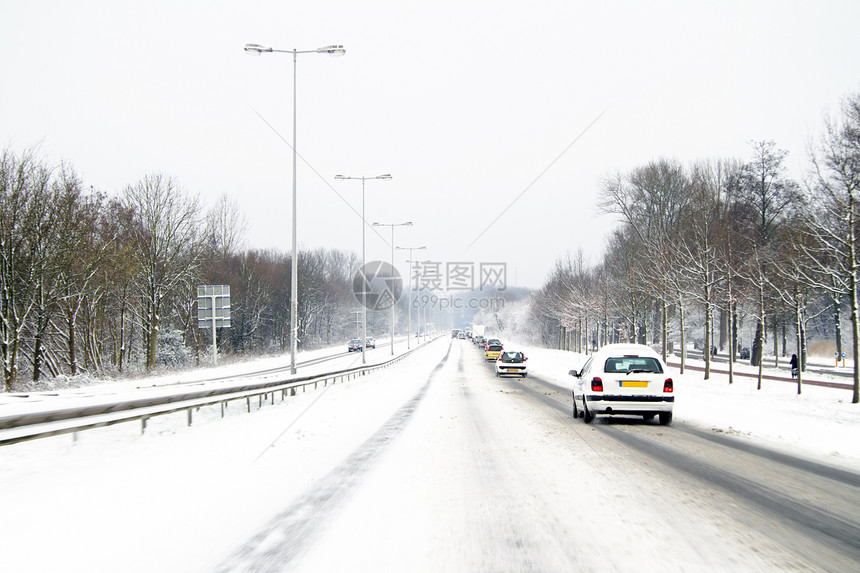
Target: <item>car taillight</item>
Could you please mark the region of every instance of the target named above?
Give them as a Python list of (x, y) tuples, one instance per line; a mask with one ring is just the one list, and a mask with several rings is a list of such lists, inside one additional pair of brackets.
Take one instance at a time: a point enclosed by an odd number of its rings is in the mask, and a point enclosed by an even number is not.
[(664, 393), (673, 393), (673, 380), (670, 378), (665, 380), (663, 390)]
[(591, 387), (592, 391), (596, 391), (601, 392), (603, 391), (603, 384), (601, 378), (597, 377), (594, 377), (591, 382)]

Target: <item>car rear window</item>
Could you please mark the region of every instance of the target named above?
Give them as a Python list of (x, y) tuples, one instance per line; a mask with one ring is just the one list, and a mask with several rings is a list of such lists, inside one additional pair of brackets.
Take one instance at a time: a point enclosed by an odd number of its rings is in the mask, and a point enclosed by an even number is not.
[(522, 362), (522, 354), (519, 352), (503, 352), (501, 355), (501, 362)]
[(606, 360), (604, 372), (611, 373), (645, 372), (652, 373), (662, 373), (663, 371), (659, 361), (655, 358), (651, 357), (613, 357)]
[(500, 351), (504, 348), (502, 346), (498, 345), (490, 345), (488, 348), (489, 351)]

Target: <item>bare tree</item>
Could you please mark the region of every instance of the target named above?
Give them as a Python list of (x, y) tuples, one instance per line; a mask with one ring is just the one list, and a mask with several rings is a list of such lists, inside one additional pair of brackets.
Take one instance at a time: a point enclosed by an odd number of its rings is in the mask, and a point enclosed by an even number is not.
[(240, 252), (245, 246), (248, 225), (247, 218), (236, 200), (224, 194), (217, 201), (208, 211), (206, 217), (205, 239), (207, 243), (206, 247), (222, 260), (229, 256)]
[[(65, 325), (62, 334), (66, 342), (66, 361), (71, 375), (76, 375), (79, 369), (78, 328), (78, 318), (83, 307), (101, 297), (99, 280), (106, 261), (106, 244), (100, 242), (104, 237), (98, 233), (98, 226), (103, 215), (102, 196), (96, 192), (86, 193), (83, 189), (83, 184), (77, 174), (66, 166), (62, 166), (56, 186), (57, 192), (57, 218), (56, 241), (60, 259), (57, 265), (57, 302), (63, 314)], [(84, 336), (84, 345), (88, 345), (88, 336)], [(85, 360), (89, 361), (90, 354), (85, 354)], [(34, 377), (39, 371), (34, 368)]]
[(146, 350), (146, 365), (148, 369), (154, 367), (156, 362), (157, 340), (165, 301), (196, 269), (200, 261), (199, 226), (200, 201), (198, 197), (186, 194), (171, 177), (158, 173), (146, 176), (137, 183), (126, 188), (122, 199), (124, 206), (132, 211), (134, 217), (129, 230), (134, 240), (134, 252), (140, 273), (135, 285), (145, 305), (141, 319), (145, 334)]
[[(633, 170), (625, 177), (618, 176), (603, 183), (604, 199), (599, 206), (603, 212), (617, 214), (631, 231), (639, 246), (636, 250), (639, 262), (636, 266), (637, 281), (652, 303), (659, 304), (662, 324), (661, 335), (664, 358), (668, 348), (668, 307), (676, 301), (683, 303), (683, 298), (676, 295), (678, 285), (674, 252), (677, 246), (679, 232), (691, 197), (689, 191), (689, 180), (682, 166), (674, 162), (662, 159)], [(647, 343), (647, 321), (643, 313), (640, 331), (635, 338), (641, 343)]]
[(51, 236), (54, 210), (50, 184), (51, 171), (36, 158), (33, 150), (26, 151), (20, 157), (6, 149), (0, 158), (0, 356), (3, 362), (4, 387), (8, 392), (13, 389), (19, 368), (18, 359), (22, 341), (21, 337), (31, 313), (43, 292), (41, 280), (46, 262), (46, 246)]
[(758, 309), (758, 320), (751, 358), (751, 362), (759, 366), (759, 388), (761, 384), (763, 363), (762, 359), (768, 306), (772, 293), (768, 291), (765, 278), (771, 270), (764, 267), (773, 264), (772, 241), (785, 218), (791, 205), (799, 200), (800, 188), (795, 182), (786, 176), (784, 162), (788, 152), (778, 149), (773, 141), (751, 142), (753, 149), (753, 158), (742, 166), (738, 182), (739, 198), (746, 208), (742, 213), (748, 217), (747, 228), (753, 231), (745, 237), (752, 243), (744, 248), (753, 255), (747, 257), (748, 269), (742, 273), (755, 288), (755, 298)]
[(843, 103), (840, 117), (826, 119), (824, 134), (811, 155), (813, 170), (809, 191), (812, 196), (811, 204), (818, 208), (809, 211), (809, 225), (818, 249), (806, 248), (817, 275), (829, 277), (832, 282), (816, 280), (814, 275), (806, 278), (828, 292), (847, 294), (850, 302), (853, 339), (854, 374), (853, 379), (853, 403), (860, 402), (860, 314), (858, 291), (860, 280), (860, 238), (857, 233), (860, 222), (860, 92), (847, 97)]

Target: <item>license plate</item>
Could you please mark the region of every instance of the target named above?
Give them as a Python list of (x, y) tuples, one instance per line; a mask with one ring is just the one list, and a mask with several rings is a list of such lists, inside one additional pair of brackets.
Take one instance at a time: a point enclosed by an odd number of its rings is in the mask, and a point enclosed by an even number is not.
[(518, 372), (518, 369), (507, 369), (507, 372), (511, 373), (515, 373)]
[(619, 382), (620, 387), (638, 387), (640, 388), (648, 386), (648, 381), (643, 381), (625, 380)]

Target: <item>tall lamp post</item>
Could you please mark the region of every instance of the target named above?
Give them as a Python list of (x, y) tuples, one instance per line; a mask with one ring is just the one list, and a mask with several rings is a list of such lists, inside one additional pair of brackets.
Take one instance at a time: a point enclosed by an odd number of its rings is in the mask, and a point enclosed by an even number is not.
[[(362, 184), (362, 273), (366, 264), (365, 233), (366, 222), (365, 217), (365, 181), (374, 179), (385, 180), (393, 179), (391, 174), (385, 174), (371, 177), (363, 176), (353, 177), (355, 176), (346, 176), (338, 174), (333, 177), (337, 180), (361, 180)], [(366, 364), (365, 350), (367, 338), (367, 323), (366, 288), (363, 288), (362, 295), (363, 319), (362, 359), (362, 364)]]
[(409, 295), (408, 318), (407, 348), (408, 349), (410, 348), (411, 332), (411, 319), (412, 297), (412, 263), (414, 262), (412, 259), (412, 252), (415, 250), (425, 250), (427, 246), (421, 246), (417, 247), (395, 247), (399, 250), (409, 250), (409, 259), (406, 261), (410, 264), (409, 279)]
[[(418, 314), (419, 330), (424, 336), (426, 339), (426, 332), (422, 331), (422, 308), (425, 308), (424, 317), (424, 323), (423, 327), (426, 331), (426, 307), (427, 300), (425, 300), (423, 305), (418, 308)], [(410, 261), (410, 263), (415, 262), (424, 264), (433, 262), (430, 260), (424, 260), (422, 261)], [(419, 294), (424, 289), (423, 285), (419, 290)], [(419, 346), (421, 342), (420, 335), (419, 338)]]
[[(374, 222), (372, 226), (379, 227), (383, 227), (387, 226), (391, 228), (391, 263), (392, 271), (394, 268), (394, 253), (395, 249), (394, 232), (395, 227), (402, 226), (412, 226), (413, 222), (393, 223), (390, 224)], [(391, 324), (390, 328), (391, 332), (390, 336), (391, 340), (391, 355), (394, 356), (394, 344), (395, 310), (395, 301), (392, 301), (391, 310)]]
[(292, 240), (291, 271), (291, 300), (290, 319), (291, 375), (296, 373), (297, 334), (298, 328), (297, 322), (298, 304), (298, 282), (297, 273), (298, 265), (296, 221), (297, 191), (296, 113), (296, 63), (298, 54), (313, 53), (321, 53), (336, 56), (345, 55), (345, 50), (342, 45), (331, 45), (311, 50), (285, 50), (275, 49), (257, 44), (246, 44), (244, 48), (245, 52), (251, 55), (260, 55), (264, 53), (291, 53), (293, 57), (293, 140), (292, 144), (293, 156), (292, 183)]

